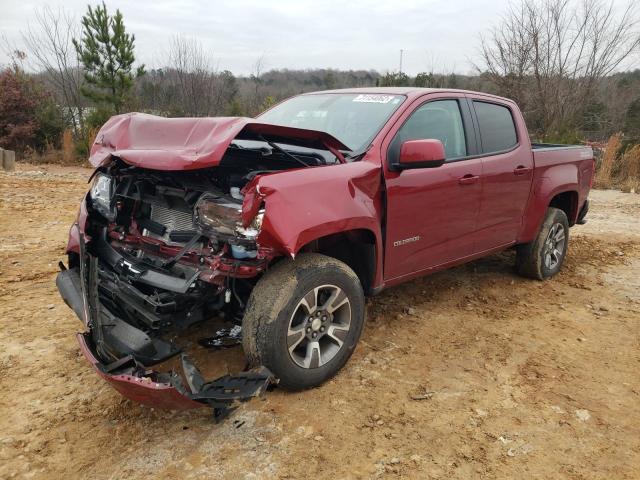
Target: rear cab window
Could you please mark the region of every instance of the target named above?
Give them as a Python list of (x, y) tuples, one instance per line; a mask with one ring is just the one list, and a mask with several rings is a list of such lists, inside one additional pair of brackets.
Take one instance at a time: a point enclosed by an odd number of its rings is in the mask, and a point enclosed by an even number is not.
[(510, 109), (505, 106), (477, 100), (473, 100), (473, 104), (478, 122), (481, 140), (482, 150), (482, 154), (490, 154), (503, 152), (511, 150), (518, 145), (518, 141), (514, 119)]

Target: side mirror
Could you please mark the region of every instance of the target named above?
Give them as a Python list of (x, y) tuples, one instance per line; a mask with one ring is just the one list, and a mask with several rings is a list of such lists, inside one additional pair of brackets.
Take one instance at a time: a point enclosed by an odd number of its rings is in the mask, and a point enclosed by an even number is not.
[(430, 168), (438, 167), (444, 164), (445, 160), (445, 152), (444, 147), (441, 141), (436, 139), (423, 139), (419, 140), (413, 140), (405, 141), (401, 146), (399, 158), (399, 169)]

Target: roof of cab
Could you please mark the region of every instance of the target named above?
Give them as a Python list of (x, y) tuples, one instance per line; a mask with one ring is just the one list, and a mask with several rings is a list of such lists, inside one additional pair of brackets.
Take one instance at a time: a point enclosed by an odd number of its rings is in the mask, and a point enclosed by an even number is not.
[(462, 95), (467, 94), (474, 94), (512, 102), (510, 99), (487, 93), (467, 90), (442, 88), (403, 87), (361, 87), (357, 88), (350, 88), (327, 90), (304, 93), (301, 95), (326, 94), (335, 94), (339, 93), (348, 94), (370, 94), (393, 95), (404, 95), (411, 99), (430, 93), (454, 93)]

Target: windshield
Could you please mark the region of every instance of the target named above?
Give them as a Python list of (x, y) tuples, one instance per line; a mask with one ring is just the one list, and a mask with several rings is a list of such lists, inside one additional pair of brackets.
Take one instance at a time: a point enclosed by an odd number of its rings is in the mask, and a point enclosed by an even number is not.
[(260, 120), (278, 125), (323, 131), (332, 135), (355, 152), (364, 150), (405, 98), (401, 95), (363, 94), (311, 94), (294, 97), (278, 105), (259, 116)]

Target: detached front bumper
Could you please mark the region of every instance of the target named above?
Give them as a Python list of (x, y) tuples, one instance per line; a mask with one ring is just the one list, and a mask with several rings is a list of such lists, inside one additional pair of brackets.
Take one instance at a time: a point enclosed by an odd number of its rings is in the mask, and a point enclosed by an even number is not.
[(89, 333), (78, 333), (76, 336), (80, 345), (81, 350), (84, 356), (94, 368), (96, 372), (123, 396), (138, 403), (156, 408), (179, 410), (184, 410), (203, 407), (205, 403), (193, 400), (169, 383), (160, 381), (154, 381), (152, 376), (144, 377), (122, 374), (110, 374), (105, 372), (105, 366), (96, 357), (91, 347), (91, 339)]
[[(265, 367), (243, 372), (234, 376), (227, 375), (207, 382), (185, 354), (181, 355), (182, 372), (159, 373), (146, 367), (181, 353), (180, 349), (169, 342), (156, 338), (151, 338), (143, 332), (111, 314), (99, 301), (97, 287), (97, 269), (98, 259), (86, 252), (82, 235), (80, 235), (80, 268), (63, 269), (55, 279), (59, 292), (65, 302), (85, 324), (87, 331), (76, 334), (82, 353), (99, 375), (125, 397), (142, 404), (157, 408), (184, 410), (208, 406), (213, 407), (217, 418), (232, 409), (236, 403), (248, 400), (264, 393), (273, 380), (271, 373)], [(121, 352), (118, 359), (110, 363), (102, 361), (99, 352), (105, 350)]]

